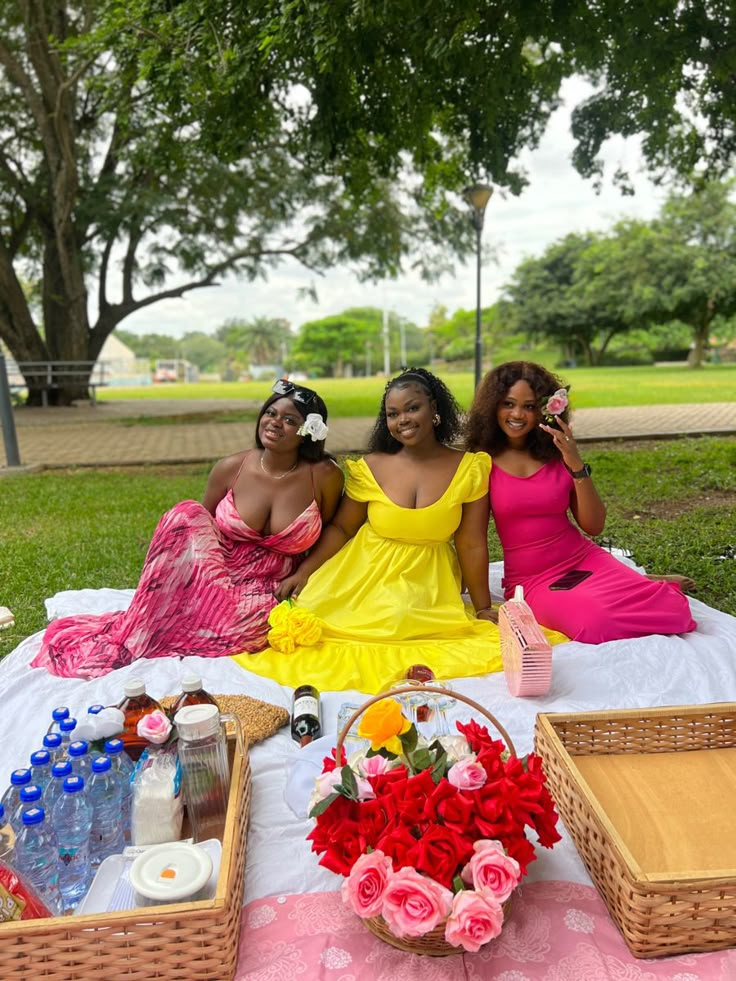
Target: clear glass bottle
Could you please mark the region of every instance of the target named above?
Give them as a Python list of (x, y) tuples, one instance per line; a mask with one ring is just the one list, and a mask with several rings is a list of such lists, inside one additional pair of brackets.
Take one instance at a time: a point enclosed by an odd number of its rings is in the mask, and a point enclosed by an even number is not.
[(304, 685), (297, 688), (294, 693), (291, 724), (291, 734), (293, 739), (303, 746), (322, 735), (320, 712), (320, 693), (314, 685)]
[(125, 717), (123, 731), (120, 736), (123, 741), (125, 749), (133, 760), (137, 760), (147, 745), (146, 741), (137, 735), (137, 726), (140, 718), (157, 710), (162, 710), (158, 701), (147, 694), (145, 683), (142, 679), (131, 679), (124, 687), (124, 697), (116, 707), (123, 712)]
[(181, 692), (174, 703), (171, 712), (173, 718), (179, 709), (189, 705), (204, 704), (209, 704), (217, 706), (216, 699), (203, 688), (201, 678), (195, 674), (190, 674), (183, 677), (181, 681)]
[(207, 703), (182, 707), (174, 718), (178, 736), (178, 749), (182, 770), (182, 780), (184, 796), (193, 837), (196, 842), (216, 837), (222, 839), (227, 811), (230, 775), (226, 736), (221, 722), (235, 717), (228, 715), (221, 716), (216, 706)]

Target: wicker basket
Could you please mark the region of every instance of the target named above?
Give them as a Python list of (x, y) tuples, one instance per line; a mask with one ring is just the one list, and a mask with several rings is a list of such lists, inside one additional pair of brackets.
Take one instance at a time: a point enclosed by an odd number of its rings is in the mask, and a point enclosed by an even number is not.
[[(408, 937), (400, 938), (393, 934), (382, 917), (378, 916), (362, 920), (371, 933), (392, 946), (405, 952), (436, 957), (462, 953), (464, 948), (453, 946), (445, 940), (445, 919), (432, 930), (420, 937)], [(347, 721), (338, 736), (335, 756), (339, 760), (343, 743), (354, 723), (369, 706), (385, 698), (392, 698), (407, 693), (416, 693), (418, 686), (424, 691), (447, 695), (447, 688), (430, 685), (418, 685), (414, 683), (381, 693), (367, 700)], [(500, 734), (512, 755), (517, 755), (513, 743), (508, 733), (495, 717), (477, 702), (458, 692), (452, 691), (452, 697), (469, 705), (486, 718)], [(503, 906), (505, 919), (511, 901), (507, 901)]]
[[(716, 816), (691, 801), (696, 779), (706, 784), (705, 792), (725, 816), (726, 827), (736, 807), (736, 777), (730, 778), (736, 759), (736, 704), (715, 704), (575, 714), (539, 714), (536, 725), (535, 746), (543, 761), (550, 792), (588, 870), (633, 955), (642, 958), (715, 950), (736, 945), (736, 869), (728, 833), (709, 837)], [(678, 857), (667, 859), (670, 846), (677, 850), (711, 850), (708, 866), (701, 855), (692, 869)], [(647, 859), (656, 849), (674, 867), (661, 869)], [(669, 777), (689, 772), (692, 782)], [(625, 780), (630, 792), (621, 794), (619, 778)], [(725, 868), (719, 867), (721, 847), (725, 853)], [(700, 834), (692, 828), (699, 822)]]
[(23, 921), (3, 924), (0, 945), (0, 978), (16, 981), (44, 978), (48, 981), (99, 981), (103, 979), (149, 981), (154, 978), (166, 981), (232, 981), (237, 961), (251, 792), (251, 773), (247, 750), (230, 739), (231, 779), (220, 870), (214, 899), (130, 910), (122, 912)]

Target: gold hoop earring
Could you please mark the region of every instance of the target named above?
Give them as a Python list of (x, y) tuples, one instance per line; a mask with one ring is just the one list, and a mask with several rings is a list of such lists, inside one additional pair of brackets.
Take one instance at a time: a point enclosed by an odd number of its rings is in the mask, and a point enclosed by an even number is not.
[(441, 419), (440, 415), (437, 412), (433, 417), (433, 425), (436, 427), (440, 425)]

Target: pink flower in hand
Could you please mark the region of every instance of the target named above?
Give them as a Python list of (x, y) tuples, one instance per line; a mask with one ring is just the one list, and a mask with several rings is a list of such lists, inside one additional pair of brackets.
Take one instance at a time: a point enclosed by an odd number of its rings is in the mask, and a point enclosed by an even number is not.
[(487, 773), (484, 767), (473, 758), (468, 757), (458, 761), (448, 771), (447, 778), (450, 784), (460, 790), (474, 791), (480, 789), (487, 781)]
[(361, 918), (368, 918), (378, 915), (381, 911), (385, 889), (389, 878), (393, 874), (391, 860), (385, 856), (380, 849), (368, 854), (361, 855), (354, 864), (348, 877), (343, 881), (341, 889), (343, 901)]
[(429, 932), (448, 915), (452, 907), (453, 895), (451, 891), (437, 882), (419, 873), (411, 867), (403, 867), (391, 876), (383, 896), (382, 915), (393, 934), (400, 938), (406, 936), (421, 936)]
[(144, 716), (137, 722), (137, 734), (142, 738), (153, 744), (161, 745), (167, 741), (172, 729), (172, 725), (167, 716), (160, 710), (156, 710), (151, 713)]
[(505, 853), (501, 843), (494, 840), (482, 840), (474, 842), (474, 854), (461, 871), (461, 877), (464, 883), (471, 884), (476, 891), (488, 890), (498, 903), (503, 904), (509, 897), (521, 879), (520, 867), (517, 861)]
[(477, 952), (482, 945), (500, 934), (504, 918), (503, 909), (489, 890), (484, 889), (479, 891), (461, 891), (454, 896), (451, 913), (447, 921), (444, 938), (452, 945), (458, 947), (462, 946), (466, 951)]

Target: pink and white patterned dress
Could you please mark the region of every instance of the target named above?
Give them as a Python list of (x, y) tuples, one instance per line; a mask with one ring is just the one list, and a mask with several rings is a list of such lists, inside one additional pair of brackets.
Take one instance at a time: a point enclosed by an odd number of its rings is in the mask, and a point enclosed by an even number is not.
[(31, 664), (63, 677), (98, 677), (141, 658), (194, 655), (216, 657), (265, 648), (268, 629), (267, 617), (276, 602), (273, 592), (278, 583), (293, 572), (302, 556), (318, 539), (323, 524), (316, 499), (281, 532), (265, 535), (248, 527), (236, 509), (231, 489), (217, 506), (215, 518), (197, 501), (183, 501), (162, 516), (151, 541), (138, 587), (127, 611), (62, 618), (50, 624), (44, 634), (41, 649)]

